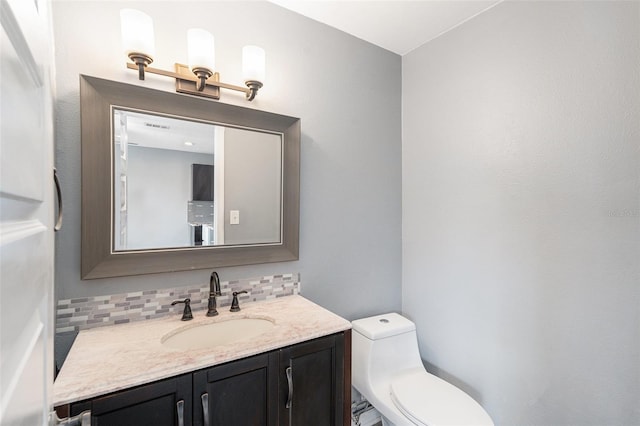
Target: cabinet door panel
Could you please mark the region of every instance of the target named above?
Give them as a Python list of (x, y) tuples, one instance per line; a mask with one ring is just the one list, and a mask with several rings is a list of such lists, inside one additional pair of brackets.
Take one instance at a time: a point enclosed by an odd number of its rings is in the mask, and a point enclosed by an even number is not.
[[(342, 378), (344, 373), (343, 362), (343, 344), (342, 337), (329, 336), (280, 350), (280, 373), (281, 391), (280, 408), (282, 424), (289, 425), (339, 426), (343, 424), (343, 383)], [(288, 383), (286, 369), (291, 367), (292, 390)], [(286, 408), (286, 400), (291, 399), (290, 407)]]
[(202, 399), (202, 395), (206, 393), (209, 397), (207, 407), (210, 426), (277, 426), (277, 356), (272, 353), (257, 356), (233, 362), (194, 373), (194, 425), (204, 425), (204, 410)]
[(92, 426), (178, 426), (177, 406), (179, 401), (183, 401), (183, 417), (185, 426), (191, 424), (191, 376), (190, 374), (138, 387), (97, 398), (89, 402), (74, 404), (70, 412), (73, 416), (86, 409), (92, 409)]

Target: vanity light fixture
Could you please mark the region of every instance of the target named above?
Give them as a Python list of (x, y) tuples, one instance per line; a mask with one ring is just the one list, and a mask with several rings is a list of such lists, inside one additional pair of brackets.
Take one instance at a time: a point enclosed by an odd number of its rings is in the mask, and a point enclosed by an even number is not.
[(121, 9), (121, 24), (122, 38), (125, 52), (132, 62), (127, 63), (127, 68), (137, 70), (140, 81), (145, 79), (145, 72), (176, 78), (176, 92), (220, 99), (220, 88), (244, 92), (248, 101), (252, 101), (263, 84), (265, 73), (265, 53), (262, 48), (255, 46), (244, 46), (243, 51), (243, 75), (246, 87), (219, 82), (219, 73), (214, 72), (215, 66), (214, 37), (208, 32), (200, 28), (189, 29), (187, 34), (188, 44), (188, 65), (176, 63), (174, 72), (148, 67), (152, 63), (155, 50), (152, 18), (140, 11), (132, 9)]

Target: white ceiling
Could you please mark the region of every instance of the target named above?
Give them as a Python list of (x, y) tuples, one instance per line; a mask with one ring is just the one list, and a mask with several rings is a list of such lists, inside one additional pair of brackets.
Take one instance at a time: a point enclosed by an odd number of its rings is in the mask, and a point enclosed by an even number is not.
[(503, 0), (300, 0), (269, 0), (271, 2), (338, 29), (398, 54), (403, 55), (497, 4)]
[[(215, 127), (214, 123), (206, 123), (134, 111), (114, 109), (114, 122), (118, 124), (124, 115), (126, 118), (127, 142), (134, 146), (208, 154), (213, 155), (214, 151)], [(114, 137), (117, 144), (121, 138), (121, 126), (114, 125)]]

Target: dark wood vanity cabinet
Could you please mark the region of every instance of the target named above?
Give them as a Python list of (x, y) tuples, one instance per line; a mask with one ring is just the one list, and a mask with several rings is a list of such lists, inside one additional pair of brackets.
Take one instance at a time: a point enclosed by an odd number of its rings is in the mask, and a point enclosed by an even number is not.
[(86, 410), (91, 410), (91, 426), (164, 426), (187, 425), (192, 424), (192, 374), (187, 374), (99, 397), (71, 405), (71, 415), (75, 416)]
[(92, 426), (143, 426), (148, 425), (193, 426), (348, 426), (350, 422), (350, 397), (351, 381), (350, 330), (272, 351), (138, 387), (117, 392), (87, 401), (71, 404), (71, 416), (88, 409), (92, 409)]
[(272, 352), (232, 362), (193, 373), (194, 383), (194, 415), (193, 426), (238, 425), (255, 425), (278, 426), (278, 413), (277, 409), (278, 387), (277, 354)]
[(345, 395), (344, 388), (344, 346), (345, 342), (343, 335), (334, 335), (284, 348), (279, 351), (280, 387), (280, 399), (279, 408), (281, 425), (343, 425), (343, 405), (345, 396), (350, 401), (349, 394)]

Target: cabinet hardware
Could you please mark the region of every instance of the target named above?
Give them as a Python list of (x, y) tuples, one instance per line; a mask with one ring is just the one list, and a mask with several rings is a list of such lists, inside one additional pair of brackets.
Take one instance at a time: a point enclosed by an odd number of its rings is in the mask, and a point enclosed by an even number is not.
[(86, 410), (75, 416), (71, 417), (67, 417), (62, 419), (58, 418), (57, 413), (54, 411), (51, 412), (49, 418), (49, 426), (91, 426), (91, 410)]
[(178, 426), (184, 426), (184, 400), (179, 400), (176, 405), (177, 405)]
[(291, 406), (293, 395), (293, 390), (294, 392), (293, 386), (292, 371), (292, 367), (290, 366), (286, 368), (286, 373), (288, 385), (288, 396), (285, 408), (290, 408)]
[(209, 426), (209, 408), (208, 397), (209, 399), (208, 393), (205, 393), (201, 395), (203, 414), (203, 416), (204, 426)]

